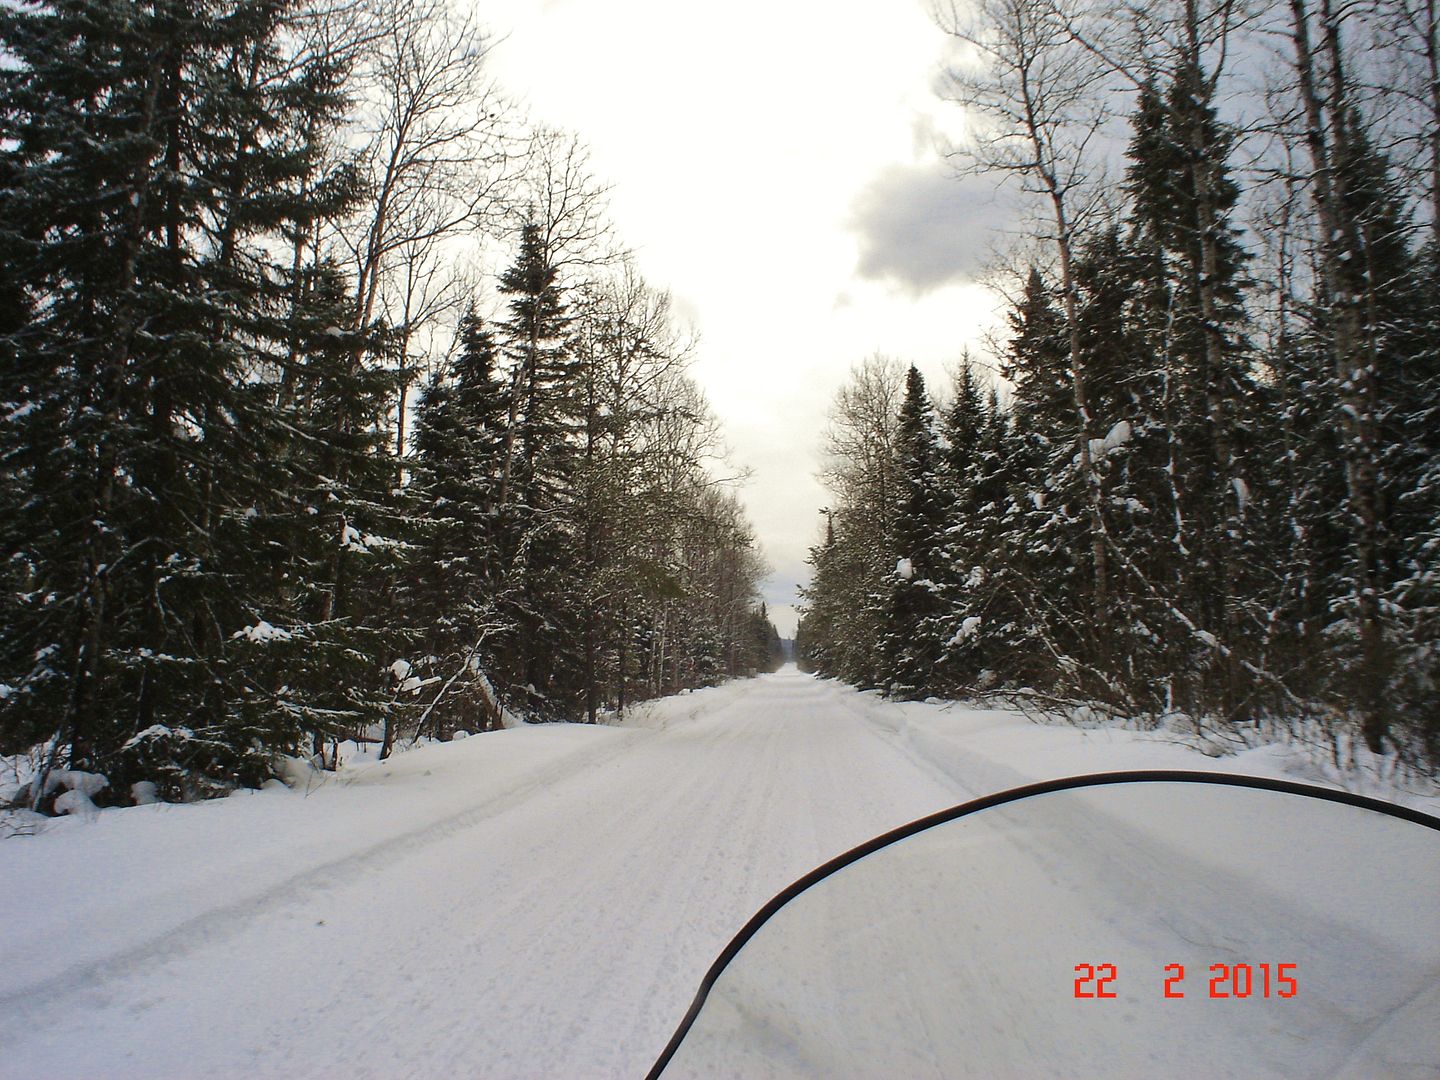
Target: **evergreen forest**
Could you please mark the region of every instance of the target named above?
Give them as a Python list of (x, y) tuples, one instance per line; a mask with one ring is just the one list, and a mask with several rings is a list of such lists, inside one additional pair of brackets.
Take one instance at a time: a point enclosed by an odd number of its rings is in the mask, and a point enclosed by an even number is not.
[(1344, 6), (1318, 0), (1259, 6), (1197, 0), (1111, 10), (1067, 0), (980, 0), (938, 12), (955, 48), (943, 93), (967, 109), (968, 135), (951, 148), (953, 165), (1007, 182), (1033, 216), (998, 275), (1008, 314), (993, 366), (967, 356), (946, 386), (928, 387), (920, 372), (878, 355), (856, 367), (833, 403), (824, 478), (831, 491), (796, 646), (812, 670), (906, 699), (1004, 694), (1048, 710), (1084, 707), (1149, 727), (1167, 725), (1241, 738), (1258, 728), (1315, 741), (1341, 762), (1359, 753), (1388, 754), (1427, 774), (1440, 762), (1440, 79), (1440, 17), (1434, 4), (1395, 0)]
[(381, 758), (402, 741), (487, 730), (516, 720), (595, 720), (639, 700), (778, 665), (780, 645), (756, 592), (765, 567), (727, 472), (715, 419), (686, 370), (693, 336), (627, 257), (605, 218), (605, 191), (574, 136), (530, 125), (486, 75), (489, 41), (471, 16), (440, 1), (351, 3), (346, 0), (25, 0), (0, 10), (0, 755), (31, 754), (36, 777), (16, 798), (30, 809), (51, 810), (61, 772), (104, 774), (99, 804), (200, 798), (264, 783), (293, 755), (333, 769), (342, 739), (378, 745)]

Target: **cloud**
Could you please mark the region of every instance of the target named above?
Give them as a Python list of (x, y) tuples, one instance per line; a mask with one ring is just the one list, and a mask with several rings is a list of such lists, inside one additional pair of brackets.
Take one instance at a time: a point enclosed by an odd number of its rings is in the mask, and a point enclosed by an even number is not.
[(983, 178), (954, 178), (942, 161), (932, 160), (920, 165), (890, 165), (876, 175), (854, 200), (849, 226), (861, 242), (857, 272), (866, 279), (896, 283), (917, 297), (948, 284), (972, 280), (978, 274), (1005, 215), (996, 202), (995, 184)]

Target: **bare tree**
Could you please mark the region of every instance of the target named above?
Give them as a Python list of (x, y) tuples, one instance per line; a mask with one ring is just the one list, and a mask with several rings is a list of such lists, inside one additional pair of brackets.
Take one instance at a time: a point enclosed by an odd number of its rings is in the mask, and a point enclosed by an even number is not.
[(1355, 624), (1362, 654), (1355, 693), (1365, 739), (1371, 750), (1379, 753), (1388, 728), (1382, 697), (1386, 677), (1377, 567), (1380, 525), (1376, 489), (1379, 474), (1375, 379), (1378, 359), (1365, 315), (1374, 280), (1364, 228), (1351, 211), (1353, 200), (1347, 186), (1356, 173), (1362, 135), (1354, 129), (1358, 119), (1349, 79), (1339, 17), (1331, 0), (1321, 0), (1318, 14), (1319, 40), (1313, 34), (1316, 17), (1307, 0), (1289, 0), (1296, 81), (1304, 116), (1304, 141), (1311, 157), (1311, 191), (1322, 235), (1319, 261), (1323, 300), (1329, 309), (1336, 380), (1341, 392), (1352, 555), (1352, 581)]
[(1078, 290), (1074, 272), (1075, 241), (1101, 203), (1098, 183), (1104, 165), (1095, 149), (1109, 120), (1108, 97), (1113, 74), (1108, 65), (1075, 32), (1085, 21), (1084, 11), (1071, 0), (977, 0), (963, 8), (953, 0), (936, 6), (936, 20), (962, 47), (961, 59), (947, 71), (946, 96), (967, 109), (968, 139), (949, 154), (960, 167), (1016, 178), (1026, 190), (1042, 196), (1048, 207), (1052, 240), (1057, 258), (1068, 339), (1078, 458), (1089, 492), (1093, 614), (1102, 621), (1110, 604), (1101, 474), (1091, 454), (1092, 425), (1078, 314)]
[(1375, 19), (1376, 29), (1389, 60), (1388, 69), (1378, 86), (1382, 93), (1399, 99), (1403, 139), (1414, 144), (1417, 172), (1428, 195), (1431, 244), (1440, 260), (1440, 0), (1379, 0)]
[(502, 197), (518, 147), (509, 125), (513, 111), (484, 71), (490, 42), (473, 14), (460, 15), (443, 0), (423, 0), (415, 4), (384, 0), (373, 16), (376, 26), (366, 69), (360, 73), (360, 156), (371, 196), (364, 213), (338, 224), (334, 239), (346, 252), (354, 272), (354, 328), (371, 324), (387, 273), (425, 246), (479, 226), (498, 224), (504, 206)]
[[(444, 0), (376, 0), (361, 24), (367, 47), (355, 76), (356, 122), (350, 134), (349, 156), (368, 193), (361, 211), (327, 221), (320, 242), (352, 276), (347, 328), (355, 343), (351, 363), (357, 371), (367, 360), (365, 348), (384, 335), (400, 349), (394, 413), (402, 425), (411, 376), (409, 345), (418, 325), (459, 302), (440, 267), (447, 245), (464, 234), (497, 225), (504, 213), (501, 197), (515, 149), (509, 107), (485, 74), (488, 39), (473, 14), (461, 14)], [(342, 511), (334, 524), (340, 538), (331, 557), (334, 586), (324, 598), (324, 618), (341, 616), (348, 521)], [(333, 419), (338, 431), (347, 435), (384, 419), (345, 411)], [(349, 481), (347, 464), (336, 462), (333, 476), (342, 485)], [(382, 300), (394, 305), (393, 310), (381, 310)]]
[(407, 425), (410, 393), (418, 378), (425, 375), (438, 351), (434, 346), (436, 336), (454, 324), (472, 302), (478, 286), (477, 276), (444, 236), (428, 236), (401, 246), (394, 254), (391, 270), (382, 280), (379, 302), (391, 323), (390, 353), (396, 365), (395, 450), (397, 469), (403, 469), (406, 451)]
[(849, 380), (836, 393), (822, 441), (822, 470), (819, 478), (851, 512), (862, 519), (854, 524), (881, 537), (887, 537), (899, 505), (900, 487), (896, 459), (899, 411), (904, 392), (904, 367), (894, 358), (874, 353), (852, 368)]
[(520, 181), (508, 207), (512, 232), (527, 224), (538, 227), (548, 260), (565, 281), (572, 281), (601, 267), (622, 261), (629, 254), (620, 247), (608, 216), (607, 196), (611, 188), (594, 174), (588, 149), (579, 135), (541, 126), (532, 133), (525, 148)]
[(643, 598), (643, 553), (657, 521), (637, 495), (644, 490), (648, 446), (646, 437), (657, 414), (683, 408), (683, 401), (668, 401), (665, 391), (690, 363), (694, 339), (679, 332), (672, 321), (669, 295), (650, 288), (628, 261), (618, 276), (578, 289), (576, 351), (584, 400), (583, 443), (572, 505), (581, 539), (582, 569), (581, 593), (586, 710), (591, 723), (595, 721), (601, 698), (601, 654), (612, 635), (618, 647), (617, 700), (622, 713), (626, 697), (627, 615)]

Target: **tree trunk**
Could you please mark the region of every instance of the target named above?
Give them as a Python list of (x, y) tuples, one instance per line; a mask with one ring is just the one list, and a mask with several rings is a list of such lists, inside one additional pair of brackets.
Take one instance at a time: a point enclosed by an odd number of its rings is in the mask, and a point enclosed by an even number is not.
[[(1347, 172), (1354, 151), (1348, 134), (1350, 102), (1347, 98), (1338, 25), (1327, 0), (1322, 2), (1322, 30), (1330, 63), (1328, 104), (1317, 89), (1306, 0), (1291, 0), (1292, 34), (1296, 49), (1296, 70), (1307, 123), (1306, 139), (1312, 159), (1314, 199), (1324, 239), (1321, 251), (1321, 276), (1332, 325), (1335, 372), (1341, 395), (1347, 484), (1347, 507), (1351, 532), (1352, 584), (1356, 628), (1361, 654), (1355, 693), (1365, 743), (1372, 752), (1381, 753), (1389, 730), (1383, 704), (1386, 675), (1375, 562), (1378, 554), (1378, 518), (1375, 491), (1378, 475), (1373, 397), (1374, 360), (1361, 324), (1362, 284), (1351, 280), (1354, 272), (1368, 265), (1359, 234), (1345, 207)], [(1333, 147), (1326, 138), (1327, 118), (1333, 135)]]
[(1056, 242), (1059, 255), (1071, 374), (1072, 392), (1075, 407), (1080, 462), (1089, 493), (1090, 541), (1093, 577), (1092, 594), (1092, 615), (1097, 626), (1106, 626), (1109, 607), (1108, 565), (1103, 514), (1103, 484), (1089, 447), (1091, 435), (1087, 388), (1080, 335), (1078, 312), (1078, 288), (1073, 275), (1071, 234), (1063, 192), (1050, 176), (1046, 180), (1053, 209), (1057, 232)]

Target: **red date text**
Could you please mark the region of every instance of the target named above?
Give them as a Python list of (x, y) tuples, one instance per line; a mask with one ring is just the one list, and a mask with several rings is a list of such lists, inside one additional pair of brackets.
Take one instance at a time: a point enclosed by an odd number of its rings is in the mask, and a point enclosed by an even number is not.
[[(1293, 963), (1272, 964), (1268, 963), (1216, 963), (1209, 966), (1208, 997), (1212, 999), (1293, 998), (1298, 994), (1297, 965)], [(1081, 963), (1074, 966), (1073, 996), (1078, 999), (1118, 998), (1115, 988), (1119, 975), (1116, 965), (1107, 963), (1095, 964)], [(1183, 999), (1186, 995), (1185, 989), (1186, 969), (1181, 963), (1165, 965), (1161, 989), (1162, 997), (1169, 999)]]

